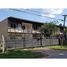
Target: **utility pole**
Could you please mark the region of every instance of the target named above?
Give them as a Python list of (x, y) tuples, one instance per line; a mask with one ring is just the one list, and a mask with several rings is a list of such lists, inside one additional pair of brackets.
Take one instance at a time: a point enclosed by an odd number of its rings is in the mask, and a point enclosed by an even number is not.
[(65, 25), (66, 17), (67, 15), (63, 15), (64, 17), (64, 21), (63, 25), (60, 26), (60, 40), (59, 40), (62, 48), (64, 40), (66, 38), (65, 34), (66, 36), (65, 29)]
[(65, 27), (65, 23), (67, 15), (63, 15), (64, 17), (64, 22), (63, 26)]
[[(66, 35), (65, 30), (65, 23), (67, 15), (63, 15), (64, 17), (64, 22), (63, 26), (64, 30), (63, 34)], [(66, 36), (65, 37), (66, 39)]]
[(61, 45), (62, 48), (64, 40), (66, 38), (65, 34), (66, 36), (65, 31), (65, 23), (67, 15), (63, 15), (64, 17), (63, 29), (63, 35), (62, 33), (60, 39)]

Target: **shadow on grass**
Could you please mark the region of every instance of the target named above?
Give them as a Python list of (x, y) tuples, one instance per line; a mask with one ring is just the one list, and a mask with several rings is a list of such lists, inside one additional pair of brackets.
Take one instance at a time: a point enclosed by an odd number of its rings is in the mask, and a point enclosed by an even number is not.
[(44, 55), (38, 52), (26, 51), (14, 50), (10, 50), (5, 53), (1, 53), (0, 55), (0, 58), (40, 58), (48, 56), (46, 54)]

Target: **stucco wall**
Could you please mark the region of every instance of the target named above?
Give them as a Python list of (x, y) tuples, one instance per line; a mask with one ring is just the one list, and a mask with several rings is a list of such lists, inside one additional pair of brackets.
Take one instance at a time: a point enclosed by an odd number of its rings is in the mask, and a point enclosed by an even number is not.
[(8, 36), (8, 20), (6, 19), (1, 22), (0, 23), (0, 40), (1, 42), (1, 38), (3, 34), (5, 38), (6, 37)]

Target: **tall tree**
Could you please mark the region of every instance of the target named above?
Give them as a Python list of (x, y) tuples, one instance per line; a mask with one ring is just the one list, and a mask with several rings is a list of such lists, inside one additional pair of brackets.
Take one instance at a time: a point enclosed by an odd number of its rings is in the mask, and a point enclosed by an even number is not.
[(40, 31), (43, 35), (44, 33), (44, 36), (48, 36), (47, 37), (52, 35), (53, 33), (57, 31), (57, 28), (56, 23), (52, 22), (48, 22), (44, 23), (41, 27)]

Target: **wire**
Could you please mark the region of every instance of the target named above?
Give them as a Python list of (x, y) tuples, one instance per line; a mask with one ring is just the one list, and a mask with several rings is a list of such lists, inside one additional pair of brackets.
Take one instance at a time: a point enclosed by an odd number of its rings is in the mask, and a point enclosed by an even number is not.
[[(30, 10), (32, 9), (25, 9), (27, 10), (31, 12), (31, 11), (36, 13), (40, 13), (40, 11)], [(52, 19), (56, 19), (56, 21), (58, 20), (65, 21), (61, 19), (51, 18)], [(51, 14), (54, 15), (58, 15), (62, 16), (64, 15), (58, 14)], [(43, 14), (44, 14), (44, 13), (43, 12)], [(46, 17), (46, 16), (45, 15), (45, 17)], [(50, 18), (50, 17), (49, 16), (49, 18)], [(66, 21), (67, 23), (67, 20)]]
[(42, 17), (53, 19), (58, 20), (64, 21), (65, 20), (53, 18), (45, 16), (44, 16), (37, 14), (26, 11), (15, 9), (11, 9), (9, 10), (14, 10), (15, 11), (27, 13), (31, 14)]
[[(62, 19), (58, 19), (45, 16), (40, 15), (38, 14), (32, 13), (28, 11), (26, 11), (15, 9), (9, 9), (12, 10), (20, 12), (28, 13), (34, 15), (41, 17), (50, 18), (51, 19), (55, 19), (56, 24), (57, 23), (61, 23), (57, 21), (59, 20), (62, 21), (65, 21)], [(28, 10), (28, 9), (27, 8), (27, 10)], [(33, 11), (32, 10), (32, 12), (33, 12)], [(66, 21), (67, 23), (67, 20)]]
[[(30, 10), (32, 9), (25, 9), (31, 11), (32, 11), (36, 13), (40, 13), (40, 11)], [(51, 14), (54, 15), (60, 15), (63, 16), (61, 14)], [(47, 12), (43, 12), (43, 14), (45, 13)]]

